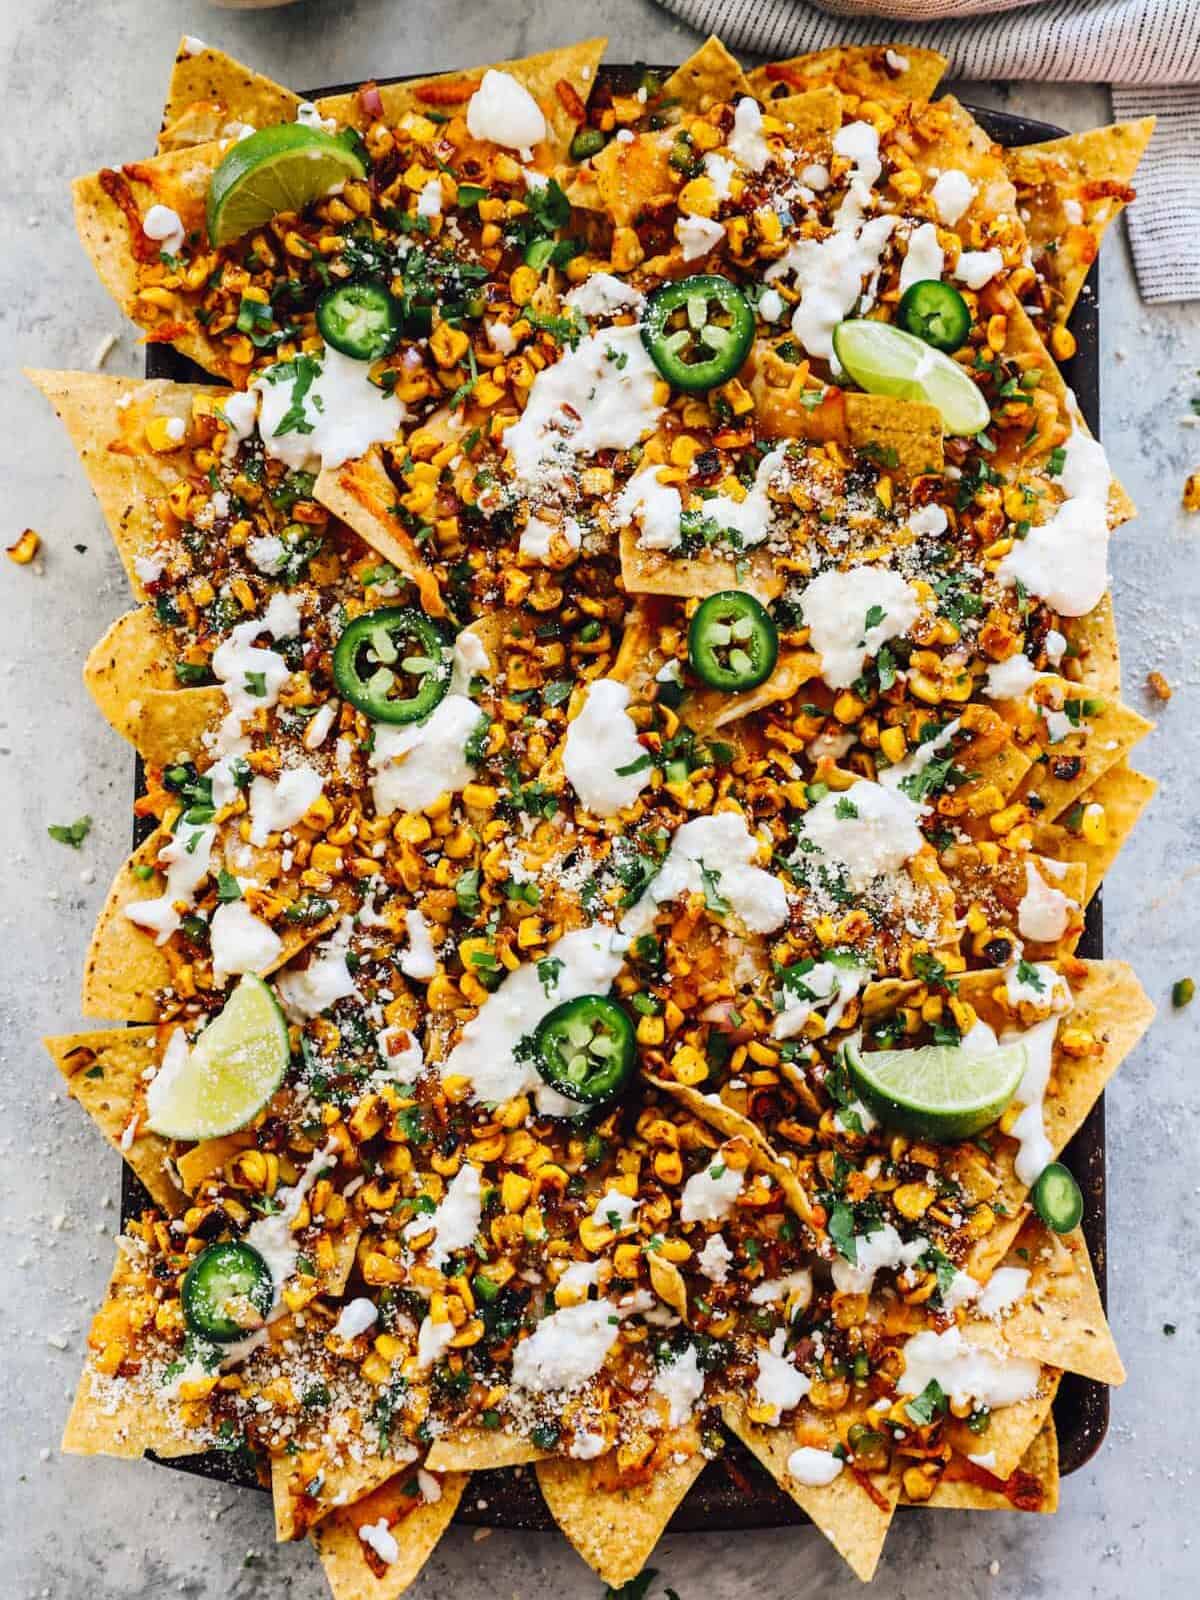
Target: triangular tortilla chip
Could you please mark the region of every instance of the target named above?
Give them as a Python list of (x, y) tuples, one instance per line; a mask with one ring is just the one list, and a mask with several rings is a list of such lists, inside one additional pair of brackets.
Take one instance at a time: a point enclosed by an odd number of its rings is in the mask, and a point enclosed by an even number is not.
[(715, 104), (732, 103), (735, 98), (753, 93), (740, 65), (717, 37), (712, 35), (668, 77), (662, 87), (662, 95), (665, 99), (678, 101), (686, 111), (705, 112)]
[(756, 1124), (714, 1096), (703, 1096), (694, 1088), (646, 1074), (647, 1081), (676, 1099), (691, 1113), (729, 1138), (742, 1138), (751, 1146), (751, 1165), (767, 1173), (779, 1183), (794, 1211), (808, 1226), (813, 1226), (814, 1216), (811, 1201), (792, 1169), (780, 1159)]
[[(178, 1406), (160, 1404), (156, 1396), (140, 1385), (137, 1378), (113, 1378), (100, 1371), (90, 1348), (60, 1444), (64, 1454), (101, 1455), (138, 1460), (149, 1449), (165, 1460), (198, 1453), (206, 1447), (206, 1441), (188, 1435), (181, 1425)], [(120, 1247), (98, 1319), (113, 1300), (119, 1297), (126, 1264)]]
[(314, 485), (314, 498), (347, 524), (371, 546), (418, 587), (423, 608), (432, 616), (445, 616), (446, 607), (437, 581), (407, 529), (393, 513), (397, 495), (377, 447), (360, 458), (321, 472)]
[(1043, 806), (1038, 815), (1045, 821), (1055, 821), (1071, 808), (1083, 792), (1093, 786), (1111, 767), (1124, 760), (1130, 750), (1153, 729), (1153, 724), (1122, 702), (1093, 694), (1091, 685), (1063, 682), (1065, 698), (1079, 701), (1100, 699), (1101, 709), (1083, 714), (1084, 729), (1072, 730), (1062, 741), (1044, 746), (1044, 758), (1031, 767), (1018, 792), (1020, 797), (1036, 794)]
[[(535, 163), (540, 164), (543, 151), (552, 165), (564, 162), (583, 113), (608, 41), (598, 37), (535, 55), (378, 87), (385, 122), (397, 124), (406, 112), (434, 111), (444, 115), (465, 114), (469, 100), (489, 69), (508, 73), (526, 88), (542, 109), (548, 125), (547, 139), (535, 149)], [(321, 115), (335, 118), (342, 125), (363, 128), (369, 125), (356, 92), (321, 98), (317, 103)]]
[(1114, 1386), (1124, 1383), (1125, 1374), (1100, 1298), (1085, 1239), (1079, 1227), (1062, 1236), (1052, 1233), (1035, 1215), (1026, 1222), (1002, 1265), (1030, 1271), (1026, 1293), (999, 1323), (1005, 1344), (1014, 1355), (1047, 1361), (1060, 1368)]
[(830, 83), (850, 94), (865, 98), (896, 98), (918, 102), (930, 99), (945, 71), (948, 60), (935, 51), (902, 46), (838, 46), (756, 68), (747, 75), (753, 92), (765, 101), (780, 84), (792, 90), (803, 90)]
[[(280, 1454), (271, 1458), (271, 1486), (277, 1542), (288, 1542), (301, 1537), (340, 1506), (352, 1505), (397, 1476), (397, 1461), (370, 1451), (362, 1459), (324, 1464), (316, 1475), (305, 1461), (303, 1449), (294, 1455)], [(313, 1495), (305, 1492), (313, 1486), (313, 1476), (319, 1477), (319, 1487)], [(401, 1468), (402, 1472), (416, 1472), (415, 1457), (412, 1466)]]
[(173, 126), (198, 104), (217, 107), (223, 124), (234, 121), (257, 128), (295, 121), (300, 97), (218, 49), (205, 45), (195, 50), (196, 42), (184, 37), (176, 56), (163, 112), (163, 131), (158, 142), (160, 150), (180, 142), (166, 137)]
[(399, 1492), (406, 1475), (399, 1473), (369, 1496), (326, 1517), (311, 1534), (334, 1600), (393, 1600), (413, 1584), (453, 1517), (470, 1477), (468, 1473), (448, 1473), (440, 1479), (441, 1497), (434, 1503), (421, 1503), (388, 1527), (399, 1548), (398, 1558), (377, 1575), (368, 1561), (368, 1547), (359, 1535), (359, 1528), (389, 1521), (408, 1499)]
[(620, 530), (619, 541), (622, 579), (628, 592), (688, 598), (705, 596), (733, 588), (741, 588), (767, 604), (781, 593), (785, 584), (784, 576), (777, 571), (771, 553), (761, 550), (752, 551), (748, 559), (727, 557), (710, 550), (694, 557), (677, 557), (665, 551), (643, 548), (634, 527), (627, 525)]
[(811, 142), (823, 137), (831, 137), (840, 128), (842, 120), (843, 97), (835, 86), (823, 87), (772, 98), (769, 103), (769, 114), (785, 122), (807, 141)]
[(92, 1031), (43, 1038), (43, 1044), (66, 1080), (71, 1097), (78, 1101), (149, 1192), (155, 1203), (170, 1214), (179, 1214), (187, 1202), (171, 1172), (172, 1143), (138, 1126), (130, 1143), (124, 1139), (147, 1072), (157, 1066), (157, 1027), (141, 1027)]
[(427, 1455), (425, 1465), (431, 1471), (449, 1471), (468, 1472), (512, 1467), (544, 1460), (549, 1453), (532, 1444), (529, 1440), (503, 1430), (478, 1427), (466, 1427), (436, 1438)]
[(680, 1462), (672, 1458), (658, 1468), (647, 1482), (628, 1488), (611, 1489), (598, 1485), (593, 1463), (557, 1457), (538, 1462), (535, 1468), (540, 1490), (551, 1514), (579, 1554), (610, 1588), (619, 1588), (640, 1573), (677, 1508), (707, 1462), (697, 1447)]
[(1051, 319), (1060, 325), (1068, 320), (1109, 225), (1133, 196), (1127, 190), (1153, 133), (1156, 119), (1150, 118), (1093, 129), (1040, 144), (1007, 149), (1004, 159), (1017, 188), (1021, 215), (1037, 265), (1057, 291)]
[[(1033, 1398), (991, 1410), (987, 1431), (981, 1435), (974, 1434), (965, 1422), (950, 1415), (944, 1425), (944, 1439), (960, 1454), (991, 1453), (996, 1464), (990, 1470), (1002, 1480), (1015, 1470), (1048, 1419), (1061, 1381), (1061, 1371), (1044, 1365), (1039, 1392)], [(973, 1329), (972, 1343), (983, 1342)], [(999, 1352), (1003, 1347), (999, 1340), (994, 1346)]]
[(164, 204), (177, 213), (186, 232), (205, 235), (205, 203), (210, 177), (228, 149), (228, 141), (216, 140), (80, 177), (73, 184), (75, 219), (80, 238), (100, 280), (122, 310), (156, 342), (166, 342), (217, 376), (241, 385), (249, 369), (231, 362), (228, 350), (207, 335), (190, 313), (184, 321), (138, 300), (138, 251), (145, 253), (147, 243), (140, 223), (153, 204)]
[[(820, 675), (820, 656), (806, 649), (786, 649), (781, 652), (775, 668), (768, 679), (754, 689), (732, 694), (707, 689), (688, 692), (680, 708), (681, 717), (700, 734), (710, 733), (779, 701), (790, 699), (800, 688)], [(730, 587), (749, 588), (744, 582)]]
[(230, 391), (212, 386), (115, 377), (92, 372), (61, 372), (27, 369), (25, 374), (50, 401), (75, 447), (100, 506), (135, 595), (144, 599), (146, 591), (134, 565), (137, 557), (148, 555), (160, 541), (156, 505), (182, 478), (175, 453), (157, 454), (146, 445), (140, 424), (151, 416), (177, 417), (190, 422), (194, 397), (202, 395), (209, 401), (221, 399)]
[(178, 759), (193, 760), (204, 753), (204, 735), (216, 726), (228, 707), (220, 687), (180, 688), (174, 675), (174, 641), (146, 606), (118, 617), (90, 653), (84, 668), (84, 682), (105, 719), (150, 765), (165, 766)]
[[(938, 1509), (983, 1510), (1011, 1511), (1018, 1508), (1003, 1486), (1004, 1481), (990, 1473), (984, 1473), (961, 1456), (955, 1456), (948, 1465), (931, 1497), (919, 1503)], [(1041, 1498), (1035, 1509), (1040, 1515), (1057, 1511), (1059, 1495), (1059, 1451), (1054, 1421), (1051, 1416), (1046, 1421), (1020, 1461), (1017, 1471), (1041, 1488)], [(1010, 1486), (1018, 1493), (1028, 1493), (1030, 1484), (1015, 1483)], [(986, 1455), (986, 1448), (972, 1453)], [(986, 1440), (978, 1440), (978, 1444), (986, 1447)]]
[(1083, 679), (1106, 698), (1119, 699), (1122, 693), (1120, 651), (1114, 612), (1113, 596), (1109, 590), (1091, 612), (1079, 617), (1061, 619), (1061, 627), (1068, 641), (1071, 655), (1081, 666)]
[(1058, 823), (1039, 822), (1035, 830), (1034, 847), (1059, 860), (1082, 863), (1087, 869), (1086, 901), (1090, 901), (1157, 788), (1156, 781), (1133, 769), (1123, 760), (1110, 768), (1078, 798), (1077, 804), (1085, 807), (1098, 803), (1104, 810), (1106, 834), (1102, 843), (1091, 843), (1079, 832)]
[[(142, 879), (133, 868), (154, 865), (167, 836), (161, 828), (141, 845), (122, 866), (112, 884), (93, 933), (86, 960), (82, 992), (83, 1014), (101, 1020), (151, 1022), (159, 1016), (154, 991), (172, 985), (174, 969), (165, 949), (124, 914), (125, 907), (161, 893), (164, 880)], [(330, 918), (311, 926), (286, 925), (280, 929), (282, 948), (277, 959), (258, 975), (265, 976), (292, 961), (304, 948), (330, 930), (343, 910), (351, 910), (356, 896), (350, 885), (339, 879), (329, 894), (338, 907)]]
[[(829, 1485), (813, 1486), (798, 1483), (788, 1471), (787, 1461), (799, 1443), (794, 1427), (758, 1427), (748, 1420), (740, 1404), (728, 1402), (721, 1407), (724, 1422), (766, 1468), (774, 1479), (808, 1516), (861, 1580), (869, 1581), (874, 1574), (900, 1494), (900, 1470), (894, 1465), (886, 1475), (858, 1475), (844, 1469)], [(827, 1439), (829, 1448), (840, 1441), (830, 1421), (814, 1411), (806, 1411), (804, 1425), (813, 1443)]]

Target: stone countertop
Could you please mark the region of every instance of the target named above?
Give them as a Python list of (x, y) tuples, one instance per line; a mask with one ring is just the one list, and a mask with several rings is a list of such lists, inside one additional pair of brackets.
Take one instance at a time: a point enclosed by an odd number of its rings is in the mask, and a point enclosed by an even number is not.
[[(318, 1599), (327, 1589), (310, 1550), (273, 1546), (267, 1500), (150, 1466), (63, 1458), (56, 1452), (91, 1313), (109, 1273), (119, 1190), (118, 1164), (60, 1089), (36, 1036), (79, 1026), (77, 982), (88, 932), (128, 840), (131, 755), (91, 709), (78, 675), (87, 649), (129, 601), (121, 570), (73, 451), (42, 400), (14, 374), (23, 365), (86, 369), (108, 333), (119, 336), (105, 370), (137, 373), (143, 352), (93, 277), (72, 232), (68, 180), (74, 174), (151, 150), (174, 46), (184, 30), (212, 40), (287, 83), (352, 80), (371, 72), (431, 70), (531, 52), (588, 31), (610, 31), (614, 59), (682, 60), (695, 40), (649, 0), (594, 0), (585, 15), (566, 0), (447, 0), (436, 6), (369, 0), (308, 0), (279, 11), (221, 10), (160, 0), (27, 0), (0, 8), (8, 177), (0, 194), (0, 341), (10, 378), (1, 443), (7, 544), (28, 524), (44, 536), (36, 569), (1, 562), (0, 795), (5, 832), (0, 1001), (0, 1342), (5, 1368), (0, 1470), (5, 1600), (158, 1600), (166, 1595)], [(1193, 1544), (1196, 1368), (1200, 1353), (1200, 1257), (1193, 1218), (1200, 1194), (1200, 1081), (1193, 1060), (1200, 1009), (1171, 1014), (1170, 982), (1200, 967), (1200, 824), (1189, 784), (1200, 770), (1200, 724), (1190, 726), (1191, 696), (1200, 693), (1200, 520), (1179, 509), (1185, 473), (1200, 468), (1200, 434), (1187, 402), (1200, 388), (1200, 306), (1142, 307), (1119, 226), (1102, 257), (1104, 434), (1115, 468), (1142, 510), (1115, 538), (1112, 558), (1128, 701), (1153, 716), (1145, 674), (1161, 667), (1176, 693), (1136, 760), (1164, 789), (1105, 885), (1108, 953), (1132, 960), (1164, 1014), (1109, 1091), (1110, 1314), (1131, 1378), (1113, 1397), (1113, 1426), (1101, 1454), (1065, 1484), (1058, 1516), (903, 1514), (889, 1538), (874, 1592), (914, 1600), (943, 1596), (1192, 1597), (1200, 1570)], [(857, 1595), (859, 1586), (814, 1530), (665, 1538), (652, 1563), (684, 1600)], [(467, 1600), (601, 1592), (601, 1586), (559, 1537), (451, 1530), (414, 1592)], [(1102, 89), (971, 85), (967, 96), (1080, 129), (1108, 118)], [(48, 840), (45, 825), (91, 813), (96, 825), (78, 854)]]

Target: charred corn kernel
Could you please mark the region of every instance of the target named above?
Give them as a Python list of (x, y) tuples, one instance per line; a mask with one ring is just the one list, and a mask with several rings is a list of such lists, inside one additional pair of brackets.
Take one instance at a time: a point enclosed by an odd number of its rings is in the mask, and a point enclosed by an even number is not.
[(517, 942), (519, 947), (523, 949), (531, 949), (545, 942), (546, 934), (541, 919), (535, 915), (530, 915), (523, 918), (518, 927), (517, 934)]
[(681, 188), (678, 199), (678, 206), (681, 213), (688, 213), (707, 218), (714, 217), (719, 204), (719, 199), (714, 185), (708, 177), (701, 176), (691, 180)]
[(753, 398), (741, 383), (735, 378), (724, 385), (721, 390), (721, 394), (730, 406), (735, 416), (744, 415), (753, 410), (754, 404)]
[(650, 1046), (662, 1045), (665, 1038), (665, 1024), (662, 1016), (642, 1016), (639, 1020), (636, 1032), (638, 1042), (643, 1045)]
[(1090, 1030), (1079, 1027), (1065, 1027), (1058, 1038), (1059, 1045), (1066, 1054), (1079, 1058), (1095, 1053), (1096, 1043), (1095, 1036)]
[(880, 747), (890, 763), (895, 764), (902, 760), (906, 752), (907, 743), (903, 730), (895, 726), (884, 729), (880, 736)]
[(1200, 472), (1189, 475), (1185, 482), (1182, 500), (1184, 509), (1191, 511), (1200, 510)]
[(706, 1059), (693, 1045), (683, 1045), (676, 1050), (671, 1060), (672, 1074), (678, 1082), (691, 1087), (708, 1076), (708, 1067)]
[(218, 1376), (214, 1375), (190, 1380), (181, 1380), (178, 1385), (177, 1394), (179, 1399), (183, 1401), (192, 1401), (206, 1398), (217, 1387)]
[(523, 1175), (512, 1172), (506, 1172), (501, 1182), (501, 1200), (505, 1211), (509, 1213), (521, 1213), (529, 1201), (532, 1191), (532, 1181)]
[(629, 272), (640, 263), (646, 254), (636, 232), (632, 227), (620, 227), (615, 230), (612, 249), (612, 265), (616, 272)]
[(782, 224), (778, 213), (770, 207), (764, 206), (754, 210), (754, 221), (760, 236), (767, 244), (777, 243), (782, 236)]
[(1006, 341), (1008, 320), (1006, 315), (1002, 313), (995, 313), (988, 319), (986, 339), (989, 348), (998, 354), (1003, 351)]
[(26, 565), (33, 561), (40, 546), (40, 536), (32, 529), (26, 528), (15, 542), (7, 548), (6, 552), (11, 560), (17, 565)]
[(988, 820), (989, 826), (993, 833), (1000, 836), (1007, 835), (1023, 819), (1024, 809), (1020, 803), (1014, 803), (1000, 811), (992, 814)]
[(1083, 838), (1092, 845), (1099, 846), (1107, 842), (1108, 834), (1107, 818), (1104, 807), (1100, 802), (1090, 802), (1084, 809), (1080, 824), (1080, 831)]
[(636, 1279), (641, 1269), (642, 1261), (641, 1247), (632, 1241), (617, 1246), (613, 1256), (614, 1272), (620, 1277), (626, 1279)]
[(893, 172), (888, 178), (888, 186), (905, 199), (915, 198), (921, 191), (923, 184), (922, 174), (915, 168), (907, 167)]
[(906, 1496), (910, 1501), (921, 1502), (929, 1500), (932, 1495), (937, 1482), (935, 1472), (928, 1466), (914, 1466), (905, 1469), (902, 1478), (903, 1488)]
[(834, 702), (833, 712), (835, 719), (844, 724), (848, 724), (858, 721), (865, 709), (865, 702), (855, 695), (847, 691), (842, 691)]
[(383, 1387), (389, 1383), (391, 1378), (391, 1363), (385, 1360), (373, 1351), (362, 1364), (360, 1371), (365, 1380), (376, 1387)]
[(664, 1184), (675, 1185), (682, 1181), (683, 1173), (682, 1157), (677, 1150), (658, 1150), (655, 1155), (653, 1165), (656, 1177)]
[(1050, 335), (1050, 344), (1052, 352), (1058, 361), (1070, 360), (1075, 354), (1077, 349), (1077, 343), (1073, 334), (1065, 326), (1059, 325), (1054, 328)]
[(894, 1206), (907, 1220), (916, 1220), (925, 1214), (935, 1197), (933, 1190), (921, 1183), (906, 1183), (897, 1188), (892, 1197)]
[(444, 369), (454, 368), (463, 359), (470, 344), (469, 335), (461, 329), (451, 327), (448, 323), (442, 321), (434, 331), (430, 339), (430, 348), (438, 365)]
[(171, 311), (175, 309), (175, 296), (171, 291), (158, 287), (149, 287), (140, 291), (137, 296), (138, 301), (142, 304), (163, 310)]
[(473, 397), (477, 404), (486, 409), (490, 409), (499, 404), (505, 395), (505, 390), (492, 377), (484, 376), (479, 379), (474, 388)]
[(531, 267), (523, 265), (514, 270), (509, 281), (509, 293), (514, 304), (520, 307), (527, 305), (536, 293), (540, 283), (539, 273)]
[(668, 1238), (663, 1240), (657, 1251), (665, 1259), (674, 1264), (679, 1264), (688, 1260), (692, 1254), (692, 1248), (682, 1238)]
[(341, 852), (335, 847), (322, 841), (314, 845), (310, 859), (313, 870), (329, 874), (334, 874), (341, 870), (342, 858)]
[(175, 417), (153, 416), (147, 422), (145, 428), (146, 439), (150, 448), (157, 453), (168, 453), (180, 449), (187, 432), (186, 424), (181, 418)]
[(497, 789), (492, 786), (476, 783), (468, 783), (462, 791), (462, 800), (468, 807), (484, 809), (490, 809), (496, 805), (499, 797)]

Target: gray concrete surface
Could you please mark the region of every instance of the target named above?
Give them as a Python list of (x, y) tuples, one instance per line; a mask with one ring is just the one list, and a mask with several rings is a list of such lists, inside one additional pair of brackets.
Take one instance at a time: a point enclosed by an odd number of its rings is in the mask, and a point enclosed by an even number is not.
[[(36, 1036), (78, 1026), (77, 977), (88, 931), (128, 839), (131, 756), (91, 710), (78, 677), (85, 651), (128, 600), (117, 561), (74, 455), (39, 397), (6, 371), (0, 427), (0, 543), (32, 524), (45, 539), (36, 571), (0, 562), (0, 863), (0, 1600), (156, 1600), (168, 1596), (318, 1600), (325, 1583), (308, 1549), (273, 1546), (266, 1500), (143, 1465), (60, 1458), (56, 1450), (90, 1315), (109, 1271), (118, 1187), (117, 1163), (59, 1090)], [(1164, 790), (1105, 887), (1110, 954), (1131, 959), (1165, 1013), (1109, 1094), (1111, 1314), (1131, 1377), (1113, 1401), (1113, 1428), (1099, 1458), (1065, 1484), (1058, 1517), (906, 1515), (893, 1530), (875, 1587), (881, 1596), (925, 1600), (951, 1593), (1008, 1600), (1194, 1596), (1200, 1574), (1194, 1536), (1200, 1297), (1197, 1027), (1200, 1010), (1171, 1015), (1170, 980), (1200, 967), (1200, 860), (1195, 785), (1200, 769), (1200, 624), (1199, 519), (1179, 510), (1185, 472), (1200, 468), (1200, 433), (1187, 403), (1200, 389), (1200, 306), (1146, 309), (1139, 302), (1119, 233), (1104, 254), (1104, 433), (1116, 468), (1143, 510), (1113, 544), (1128, 699), (1147, 711), (1146, 671), (1161, 667), (1177, 691), (1139, 759)], [(120, 334), (107, 370), (137, 372), (141, 351), (92, 276), (72, 233), (67, 181), (72, 174), (149, 151), (175, 42), (184, 30), (212, 40), (295, 86), (502, 58), (607, 28), (614, 58), (681, 59), (692, 39), (648, 0), (444, 0), (444, 4), (307, 0), (280, 11), (223, 11), (175, 0), (7, 0), (0, 8), (5, 117), (0, 224), (0, 363), (83, 368), (107, 332)], [(852, 1595), (858, 1587), (817, 1534), (807, 1531), (666, 1538), (653, 1563), (683, 1600)], [(451, 1531), (414, 1591), (425, 1600), (601, 1594), (601, 1586), (557, 1537)], [(1107, 117), (1102, 90), (972, 86), (973, 97), (1081, 128)], [(96, 826), (78, 854), (48, 840), (45, 825), (88, 813)]]

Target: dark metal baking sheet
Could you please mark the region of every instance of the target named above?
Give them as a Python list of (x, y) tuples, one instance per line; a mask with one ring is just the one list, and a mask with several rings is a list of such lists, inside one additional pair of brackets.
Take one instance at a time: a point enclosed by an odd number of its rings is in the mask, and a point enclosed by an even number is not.
[[(669, 1525), (676, 1531), (739, 1530), (801, 1524), (809, 1520), (738, 1441), (730, 1437), (724, 1454), (701, 1474)], [(554, 1526), (529, 1469), (510, 1470), (476, 1473), (455, 1518), (459, 1523), (544, 1531)], [(1102, 1300), (1106, 1302), (1106, 1165), (1104, 1100), (1101, 1096), (1063, 1157), (1080, 1183), (1085, 1203), (1083, 1223)], [(1054, 1404), (1062, 1475), (1077, 1471), (1098, 1451), (1109, 1426), (1109, 1392), (1105, 1385), (1067, 1373)], [(1078, 353), (1062, 368), (1092, 432), (1099, 436), (1099, 279), (1094, 266), (1070, 321)], [(968, 104), (967, 108), (997, 142), (1010, 147), (1059, 137), (1066, 130), (1038, 120)], [(158, 1463), (180, 1471), (250, 1487), (260, 1487), (252, 1470), (233, 1455), (211, 1452)], [(146, 375), (185, 381), (215, 381), (167, 345), (147, 346)], [(1084, 958), (1098, 959), (1103, 952), (1100, 896), (1091, 902), (1078, 952)], [(128, 1168), (123, 1169), (122, 1221), (150, 1205), (148, 1196)], [(600, 77), (618, 89), (631, 88), (637, 68), (615, 64), (602, 67)], [(343, 92), (358, 85), (337, 85), (309, 92), (311, 98)], [(138, 763), (137, 792), (143, 787)]]

